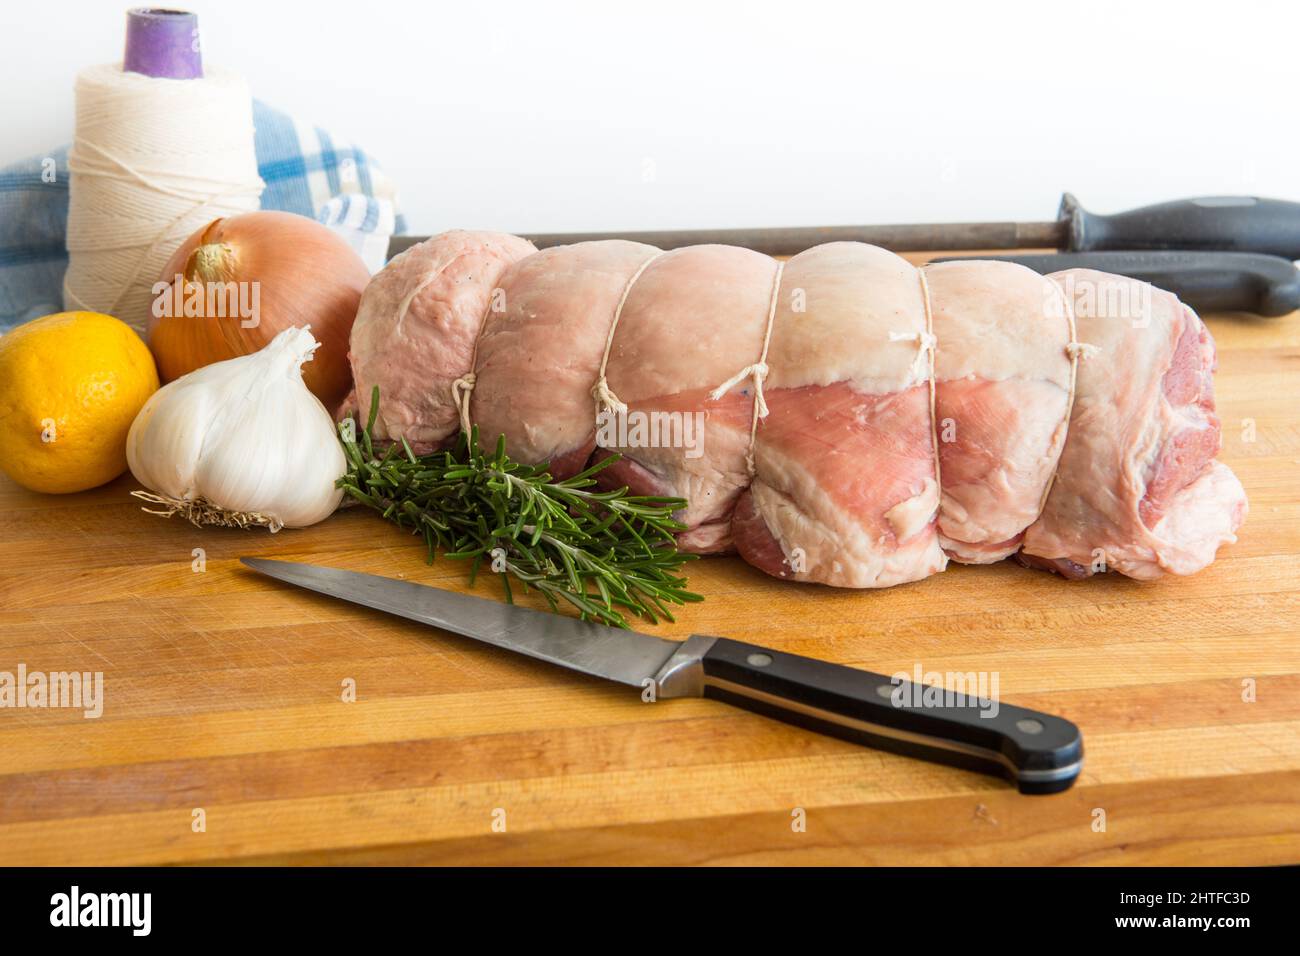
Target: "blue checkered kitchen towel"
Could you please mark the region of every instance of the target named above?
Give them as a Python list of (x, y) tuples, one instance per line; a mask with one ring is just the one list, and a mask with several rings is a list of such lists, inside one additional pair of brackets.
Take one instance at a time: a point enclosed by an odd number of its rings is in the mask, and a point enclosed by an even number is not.
[[(358, 147), (331, 137), (328, 133), (254, 100), (255, 147), (260, 176), (266, 184), (260, 206), (314, 217), (339, 232), (362, 256), (373, 274), (385, 263), (389, 236), (405, 230), (405, 222), (397, 210), (395, 188), (376, 163)], [(0, 333), (12, 326), (46, 314), (62, 311), (62, 282), (68, 259), (65, 244), (68, 205), (67, 147), (0, 169)]]

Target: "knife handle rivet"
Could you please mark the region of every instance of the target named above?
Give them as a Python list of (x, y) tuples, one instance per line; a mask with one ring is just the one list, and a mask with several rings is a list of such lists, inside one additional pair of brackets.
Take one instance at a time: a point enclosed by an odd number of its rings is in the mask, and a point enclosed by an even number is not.
[(1044, 729), (1044, 725), (1038, 720), (1031, 718), (1023, 718), (1016, 722), (1017, 729), (1026, 734), (1031, 735), (1041, 733)]
[(766, 667), (774, 661), (771, 655), (764, 653), (752, 653), (747, 658), (747, 663), (756, 667)]

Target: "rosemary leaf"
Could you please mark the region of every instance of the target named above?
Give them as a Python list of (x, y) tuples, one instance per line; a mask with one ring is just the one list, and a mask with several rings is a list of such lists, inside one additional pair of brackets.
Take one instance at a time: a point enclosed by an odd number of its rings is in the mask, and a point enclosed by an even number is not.
[(440, 549), (448, 558), (470, 561), (470, 585), (485, 567), (499, 574), (507, 601), (513, 602), (512, 578), (526, 591), (536, 589), (554, 612), (565, 602), (584, 618), (628, 628), (626, 613), (651, 621), (674, 620), (669, 607), (703, 600), (687, 588), (682, 566), (696, 557), (676, 551), (674, 533), (684, 528), (672, 515), (687, 504), (683, 499), (628, 495), (627, 489), (595, 491), (596, 476), (619, 458), (611, 455), (567, 480), (555, 481), (547, 465), (531, 466), (510, 460), (502, 435), (488, 453), (480, 444), (477, 428), (461, 434), (454, 448), (419, 457), (404, 439), (377, 452), (373, 432), (379, 398), (377, 387), (372, 392), (368, 423), (358, 434), (355, 422), (339, 428), (348, 468), (338, 485), (346, 495), (424, 539), (430, 563)]

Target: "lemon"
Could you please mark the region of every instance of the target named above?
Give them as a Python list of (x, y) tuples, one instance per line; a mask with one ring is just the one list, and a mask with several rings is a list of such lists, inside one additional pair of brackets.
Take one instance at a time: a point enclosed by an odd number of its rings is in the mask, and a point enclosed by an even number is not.
[(150, 395), (160, 387), (155, 365), (148, 347), (132, 329), (114, 317), (94, 312), (64, 312), (29, 321), (0, 337), (0, 468), (19, 484), (37, 492), (62, 493), (82, 491), (109, 482), (127, 470), (126, 439), (132, 421)]

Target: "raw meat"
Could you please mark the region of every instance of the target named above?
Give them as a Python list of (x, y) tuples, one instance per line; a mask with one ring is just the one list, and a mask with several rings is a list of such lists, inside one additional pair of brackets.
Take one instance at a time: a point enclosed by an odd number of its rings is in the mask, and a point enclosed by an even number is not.
[(926, 266), (936, 340), (936, 429), (939, 439), (942, 491), (939, 526), (941, 544), (953, 558), (968, 563), (992, 563), (1017, 552), (1025, 530), (1037, 519), (1066, 439), (1074, 363), (1068, 347), (1074, 339), (1073, 323), (1063, 294), (1051, 280), (1016, 264), (993, 262), (952, 262)]
[(1099, 350), (1080, 366), (1069, 435), (1055, 482), (1041, 517), (1026, 533), (1024, 552), (1033, 562), (1074, 578), (1111, 568), (1133, 578), (1153, 579), (1165, 571), (1187, 575), (1210, 563), (1220, 545), (1231, 542), (1247, 511), (1246, 496), (1232, 471), (1214, 460), (1221, 443), (1213, 395), (1214, 343), (1196, 314), (1171, 294), (1134, 280), (1086, 270), (1072, 270), (1051, 276), (1073, 302), (1079, 337)]
[(772, 575), (849, 587), (877, 587), (917, 580), (942, 569), (947, 562), (938, 541), (935, 517), (940, 498), (931, 420), (930, 365), (921, 337), (928, 334), (924, 292), (918, 271), (902, 259), (876, 247), (854, 243), (831, 243), (805, 251), (787, 262), (772, 335), (766, 393), (770, 413), (757, 431), (755, 449), (757, 473), (734, 519), (738, 549), (744, 558)]
[(602, 473), (603, 484), (628, 487), (637, 493), (687, 498), (689, 505), (678, 517), (690, 529), (679, 537), (679, 548), (699, 553), (724, 552), (732, 548), (731, 517), (738, 498), (749, 483), (747, 458), (754, 399), (753, 380), (742, 380), (715, 400), (710, 393), (740, 370), (760, 359), (776, 264), (771, 258), (736, 246), (692, 246), (666, 253), (650, 263), (636, 282), (624, 306), (610, 352), (606, 375), (611, 389), (627, 407), (629, 424), (680, 423), (682, 435), (699, 420), (704, 443), (694, 458), (691, 449), (664, 444), (636, 447), (613, 440), (605, 453), (619, 452), (623, 459)]
[(596, 432), (590, 388), (597, 377), (609, 329), (624, 288), (640, 266), (659, 252), (653, 247), (619, 240), (550, 248), (513, 263), (498, 279), (503, 310), (487, 313), (478, 344), (475, 385), (471, 394), (470, 417), (488, 441), (506, 433), (512, 455), (523, 461), (549, 461), (556, 476), (564, 479), (584, 469), (595, 446)]
[[(1077, 578), (1106, 567), (1139, 578), (1199, 570), (1234, 533), (1246, 514), (1245, 493), (1228, 468), (1216, 462), (1219, 431), (1212, 394), (1213, 344), (1200, 320), (1174, 297), (1131, 280), (1077, 271), (1047, 278), (1007, 263), (964, 261), (917, 268), (889, 252), (857, 243), (827, 243), (780, 263), (746, 249), (706, 245), (667, 252), (621, 240), (536, 250), (522, 239), (495, 233), (454, 232), (435, 237), (396, 258), (367, 288), (353, 333), (351, 355), (362, 412), (374, 383), (381, 385), (380, 438), (406, 437), (420, 452), (449, 443), (466, 419), (477, 424), (488, 442), (503, 433), (515, 458), (550, 462), (556, 475), (574, 474), (599, 455), (621, 454), (601, 479), (637, 493), (687, 497), (679, 546), (699, 554), (732, 551), (773, 576), (850, 587), (881, 587), (925, 578), (950, 560), (986, 564), (1009, 556)], [(1124, 297), (1147, 307), (1117, 316), (1109, 305)]]
[(372, 387), (379, 384), (381, 399), (374, 437), (386, 439), (405, 437), (418, 454), (439, 448), (455, 436), (459, 417), (450, 386), (473, 369), (474, 350), (487, 310), (495, 305), (491, 296), (505, 267), (537, 251), (531, 243), (508, 234), (453, 231), (404, 251), (373, 277), (364, 291), (352, 331), (349, 353), (356, 388), (343, 407), (357, 407), (363, 422), (368, 418)]

